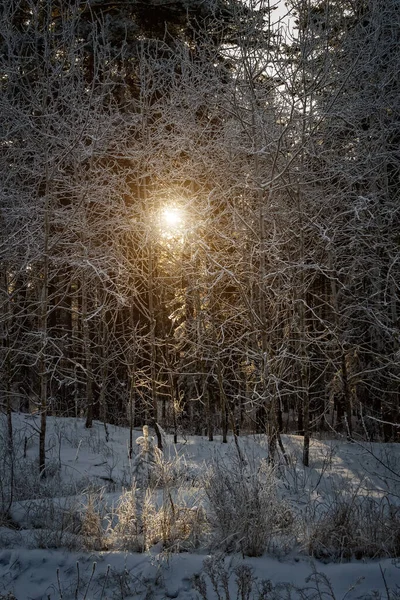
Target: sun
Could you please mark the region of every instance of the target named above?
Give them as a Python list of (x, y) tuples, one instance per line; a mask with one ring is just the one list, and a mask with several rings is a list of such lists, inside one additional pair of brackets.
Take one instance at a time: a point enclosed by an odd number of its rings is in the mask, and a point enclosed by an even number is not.
[(183, 216), (183, 212), (180, 208), (173, 206), (166, 206), (162, 211), (161, 215), (162, 223), (163, 228), (172, 230), (181, 228), (184, 220)]

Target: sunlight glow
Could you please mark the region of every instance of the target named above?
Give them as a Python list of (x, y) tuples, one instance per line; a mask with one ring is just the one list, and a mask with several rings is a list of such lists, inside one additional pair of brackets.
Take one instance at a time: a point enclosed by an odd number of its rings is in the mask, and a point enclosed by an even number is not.
[(183, 214), (182, 210), (177, 207), (171, 206), (166, 206), (162, 211), (162, 225), (163, 229), (168, 230), (172, 230), (181, 228), (183, 224), (184, 219), (183, 218)]

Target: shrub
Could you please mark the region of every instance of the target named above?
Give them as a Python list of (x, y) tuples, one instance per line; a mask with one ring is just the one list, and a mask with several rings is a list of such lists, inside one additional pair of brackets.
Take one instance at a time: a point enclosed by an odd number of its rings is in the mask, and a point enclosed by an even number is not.
[(142, 523), (143, 545), (145, 550), (161, 542), (162, 550), (175, 551), (187, 551), (198, 547), (205, 534), (206, 526), (206, 520), (204, 510), (194, 504), (190, 505), (187, 500), (179, 492), (173, 495), (171, 491), (164, 490), (161, 504), (157, 504), (154, 492), (148, 487), (144, 499), (142, 513)]
[[(131, 551), (145, 551), (159, 542), (164, 550), (173, 551), (179, 551), (197, 548), (204, 537), (207, 525), (204, 511), (195, 501), (195, 497), (189, 498), (180, 485), (180, 462), (178, 457), (169, 461), (164, 459), (162, 455), (157, 454), (155, 459), (151, 464), (151, 477), (146, 479), (152, 481), (153, 486), (144, 487), (142, 476), (138, 481), (134, 480), (132, 488), (123, 492), (117, 505), (108, 533), (108, 540), (113, 547)], [(158, 492), (159, 487), (163, 488), (162, 492)]]
[(292, 515), (288, 505), (278, 497), (275, 475), (273, 469), (263, 462), (258, 466), (235, 455), (228, 464), (220, 459), (215, 460), (206, 477), (205, 488), (209, 505), (209, 518), (212, 530), (214, 546), (224, 551), (233, 552), (239, 551), (248, 556), (260, 556), (272, 543), (274, 538), (281, 533), (289, 531), (292, 520)]
[(334, 560), (349, 560), (354, 557), (360, 559), (364, 557), (373, 558), (395, 556), (400, 556), (400, 507), (393, 505), (388, 498), (375, 499), (358, 495), (358, 490), (352, 493), (341, 490), (333, 494), (328, 504), (320, 507), (319, 515), (314, 514), (307, 532), (307, 548), (309, 553), (316, 558)]
[(123, 491), (116, 508), (115, 515), (117, 521), (114, 527), (111, 527), (109, 533), (109, 540), (112, 546), (118, 549), (134, 552), (140, 552), (144, 550), (144, 543), (142, 531), (140, 509), (138, 505), (137, 488), (136, 483), (134, 483), (132, 489)]
[(84, 514), (82, 518), (81, 535), (82, 536), (85, 549), (90, 550), (102, 550), (105, 546), (105, 535), (102, 524), (102, 516), (103, 510), (101, 494), (97, 494), (91, 491), (88, 491), (86, 504)]
[[(293, 587), (289, 584), (279, 584), (275, 587), (270, 580), (259, 580), (254, 574), (252, 567), (242, 562), (234, 566), (231, 561), (228, 561), (224, 555), (218, 554), (207, 558), (203, 562), (203, 566), (202, 573), (193, 577), (193, 586), (201, 600), (210, 600), (215, 597), (219, 600), (264, 600), (291, 600), (292, 596), (291, 593)], [(211, 586), (212, 591), (208, 592)]]

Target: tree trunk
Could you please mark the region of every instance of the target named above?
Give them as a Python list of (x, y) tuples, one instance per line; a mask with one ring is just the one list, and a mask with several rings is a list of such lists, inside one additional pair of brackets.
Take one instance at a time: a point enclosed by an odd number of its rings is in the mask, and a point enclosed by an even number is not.
[(94, 403), (93, 386), (92, 356), (88, 315), (88, 294), (87, 277), (85, 272), (83, 272), (81, 284), (82, 286), (81, 298), (82, 322), (82, 330), (86, 377), (86, 383), (85, 387), (86, 391), (86, 417), (85, 428), (92, 428), (93, 422), (93, 401)]

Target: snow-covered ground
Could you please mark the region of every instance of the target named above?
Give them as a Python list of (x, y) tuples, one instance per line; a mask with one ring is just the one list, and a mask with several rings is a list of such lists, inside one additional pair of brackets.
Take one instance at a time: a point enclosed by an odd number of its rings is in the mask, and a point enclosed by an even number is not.
[[(3, 512), (12, 499), (8, 518), (0, 528), (0, 598), (35, 599), (141, 599), (274, 600), (286, 598), (334, 599), (379, 598), (394, 600), (400, 597), (400, 562), (389, 556), (395, 547), (400, 548), (400, 477), (400, 449), (398, 444), (371, 444), (333, 440), (312, 440), (310, 468), (301, 466), (301, 437), (282, 436), (289, 464), (282, 457), (272, 473), (267, 464), (267, 441), (264, 436), (248, 435), (239, 439), (240, 456), (233, 438), (225, 445), (218, 436), (213, 443), (199, 436), (181, 437), (175, 446), (169, 436), (162, 458), (152, 449), (143, 453), (143, 433), (135, 430), (135, 455), (131, 461), (128, 456), (129, 430), (121, 428), (97, 423), (87, 431), (82, 420), (49, 417), (47, 441), (48, 477), (40, 482), (37, 477), (38, 419), (31, 415), (14, 416), (15, 458), (14, 497), (10, 499), (8, 492), (9, 461), (3, 448), (0, 477), (0, 501)], [(271, 496), (260, 495), (261, 501), (271, 502), (274, 525), (267, 529), (269, 540), (263, 556), (245, 557), (239, 552), (241, 538), (230, 545), (225, 537), (219, 547), (212, 526), (224, 517), (214, 515), (206, 519), (218, 495), (217, 482), (221, 476), (221, 505), (231, 514), (243, 514), (232, 511), (224, 484), (240, 485), (238, 474), (247, 481), (245, 491), (273, 485)], [(126, 529), (117, 526), (121, 518), (121, 492), (131, 489), (135, 477), (138, 483), (136, 491), (156, 527), (165, 527), (158, 510), (166, 503), (177, 528), (173, 542), (165, 545), (165, 534), (136, 532), (133, 546), (142, 544), (142, 552), (121, 550), (131, 522), (126, 519)], [(345, 517), (353, 503), (364, 522), (346, 522)], [(386, 533), (382, 541), (373, 522), (381, 521)], [(235, 532), (236, 523), (228, 518), (227, 530)], [(145, 480), (149, 482), (147, 495), (140, 488)], [(2, 424), (3, 441), (5, 437), (5, 418)], [(206, 487), (213, 481), (214, 491)], [(255, 509), (249, 498), (249, 510)], [(365, 552), (370, 541), (371, 553)], [(358, 541), (352, 545), (352, 534)]]

